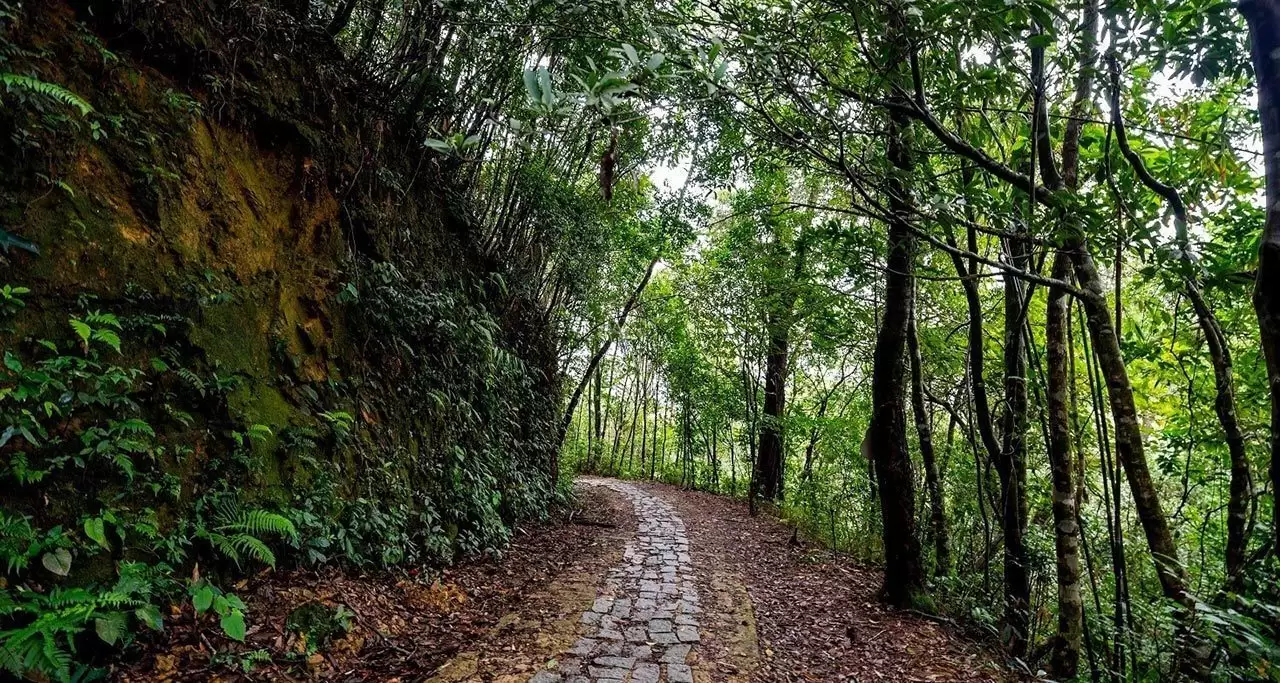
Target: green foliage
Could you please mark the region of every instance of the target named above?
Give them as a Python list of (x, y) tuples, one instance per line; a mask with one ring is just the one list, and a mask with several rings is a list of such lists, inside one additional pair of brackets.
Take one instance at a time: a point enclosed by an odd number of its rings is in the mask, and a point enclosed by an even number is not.
[(319, 602), (308, 602), (294, 609), (286, 618), (285, 627), (289, 632), (298, 634), (303, 638), (305, 652), (309, 655), (319, 650), (335, 637), (344, 635), (351, 630), (353, 613), (343, 605), (331, 607)]
[(0, 667), (16, 676), (37, 672), (59, 681), (84, 680), (85, 670), (81, 667), (73, 669), (73, 657), (77, 652), (77, 637), (90, 629), (107, 646), (121, 646), (132, 640), (134, 624), (159, 631), (162, 626), (159, 610), (152, 602), (153, 596), (165, 587), (164, 568), (124, 561), (119, 568), (119, 577), (113, 585), (65, 588), (56, 586), (45, 594), (22, 586), (0, 592), (0, 619), (11, 625), (0, 632)]
[[(162, 465), (187, 456), (192, 449), (167, 437), (168, 423), (158, 430), (148, 406), (155, 407), (154, 386), (171, 383), (186, 387), (192, 396), (221, 397), (231, 384), (152, 358), (150, 372), (102, 361), (102, 354), (125, 357), (120, 334), (126, 329), (146, 329), (163, 336), (166, 326), (154, 321), (124, 320), (114, 314), (91, 311), (71, 318), (69, 328), (78, 347), (46, 339), (30, 344), (31, 358), (15, 349), (6, 349), (0, 383), (0, 479), (16, 494), (0, 513), (0, 559), (8, 576), (0, 593), (0, 665), (15, 675), (39, 674), (60, 681), (89, 680), (95, 670), (75, 664), (81, 634), (92, 633), (107, 646), (126, 648), (140, 629), (163, 629), (162, 607), (178, 596), (180, 584), (173, 566), (186, 560), (194, 541), (203, 541), (212, 552), (239, 564), (247, 559), (275, 566), (272, 538), (296, 541), (296, 531), (289, 518), (265, 509), (244, 507), (225, 493), (213, 492), (185, 505), (175, 479)], [(43, 529), (33, 525), (33, 517), (6, 507), (37, 490), (49, 495), (74, 489), (95, 511), (81, 516), (74, 532), (61, 525)], [(211, 609), (228, 638), (243, 639), (246, 626), (244, 602), (204, 579), (191, 594), (201, 612)], [(149, 559), (114, 562), (117, 579), (103, 584), (99, 577), (102, 554)], [(26, 287), (5, 287), (8, 304), (4, 312), (9, 316), (25, 309)], [(166, 505), (184, 515), (162, 527), (152, 505)], [(191, 416), (165, 402), (161, 406), (179, 427), (190, 426)], [(270, 430), (255, 424), (245, 431), (250, 440), (270, 437)], [(228, 439), (234, 448), (244, 446), (246, 437)], [(83, 508), (57, 506), (66, 513)]]
[(28, 76), (11, 73), (0, 73), (0, 82), (10, 94), (21, 93), (34, 94), (46, 97), (78, 110), (82, 116), (87, 116), (94, 111), (93, 107), (86, 101), (74, 93), (64, 87)]
[(242, 559), (248, 558), (275, 567), (276, 563), (275, 554), (261, 537), (270, 534), (296, 540), (297, 532), (293, 523), (285, 516), (260, 509), (248, 510), (239, 509), (232, 501), (228, 500), (219, 504), (212, 518), (207, 523), (203, 517), (198, 515), (195, 530), (196, 537), (206, 541), (219, 552), (240, 566)]
[(244, 602), (234, 594), (225, 592), (204, 580), (196, 580), (189, 586), (188, 591), (196, 617), (207, 614), (217, 618), (220, 627), (226, 635), (234, 640), (243, 642), (246, 634), (245, 612), (247, 608)]

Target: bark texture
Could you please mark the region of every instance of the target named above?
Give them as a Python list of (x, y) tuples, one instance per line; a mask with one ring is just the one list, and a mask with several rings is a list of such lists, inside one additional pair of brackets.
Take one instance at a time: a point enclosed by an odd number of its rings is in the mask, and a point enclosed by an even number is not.
[(909, 124), (905, 118), (894, 114), (890, 120), (887, 152), (895, 171), (887, 182), (891, 214), (888, 229), (888, 251), (884, 315), (875, 346), (872, 385), (873, 410), (867, 439), (876, 473), (882, 517), (886, 561), (885, 595), (895, 605), (912, 605), (925, 588), (919, 541), (916, 536), (914, 476), (905, 434), (906, 412), (905, 398), (906, 372), (904, 360), (914, 290), (913, 271), (915, 240), (909, 224), (912, 214), (910, 180), (913, 164), (906, 136)]
[[(1079, 584), (1080, 580), (1078, 508), (1073, 469), (1069, 402), (1067, 329), (1070, 324), (1067, 293), (1055, 287), (1049, 291), (1046, 328), (1047, 412), (1049, 431), (1049, 456), (1053, 488), (1052, 507), (1056, 556), (1058, 625), (1051, 656), (1051, 671), (1058, 680), (1072, 680), (1077, 675), (1082, 644), (1083, 603)], [(1052, 278), (1066, 280), (1070, 275), (1070, 262), (1065, 255), (1057, 254), (1052, 267)]]
[(1253, 301), (1260, 327), (1262, 347), (1266, 361), (1271, 399), (1271, 423), (1269, 435), (1270, 469), (1273, 511), (1272, 550), (1280, 557), (1280, 0), (1245, 0), (1238, 5), (1249, 26), (1252, 57), (1257, 81), (1259, 118), (1261, 122), (1265, 166), (1266, 208)]

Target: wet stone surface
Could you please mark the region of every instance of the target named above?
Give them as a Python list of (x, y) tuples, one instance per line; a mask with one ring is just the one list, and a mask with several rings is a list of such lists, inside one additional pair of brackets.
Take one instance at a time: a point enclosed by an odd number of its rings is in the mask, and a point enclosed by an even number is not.
[(622, 565), (610, 571), (601, 593), (580, 619), (587, 633), (560, 657), (555, 671), (542, 671), (531, 678), (529, 683), (691, 683), (693, 679), (688, 660), (699, 639), (699, 604), (684, 525), (669, 505), (634, 486), (623, 482), (583, 479), (586, 484), (608, 487), (632, 500), (638, 522), (637, 534), (626, 545)]

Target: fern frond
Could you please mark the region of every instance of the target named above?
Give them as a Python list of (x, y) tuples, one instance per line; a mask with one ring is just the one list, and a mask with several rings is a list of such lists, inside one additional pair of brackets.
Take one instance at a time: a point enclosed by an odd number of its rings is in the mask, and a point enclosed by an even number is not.
[(296, 529), (291, 521), (282, 515), (259, 509), (255, 509), (224, 516), (222, 525), (217, 528), (221, 531), (232, 531), (259, 536), (263, 534), (270, 533), (292, 537), (296, 535)]
[(206, 534), (210, 543), (214, 548), (237, 564), (238, 566), (241, 560), (239, 551), (227, 536), (211, 532)]
[(276, 561), (274, 554), (262, 540), (247, 534), (238, 534), (229, 538), (229, 542), (237, 548), (240, 552), (274, 568)]
[(0, 77), (0, 81), (9, 91), (20, 90), (38, 94), (53, 99), (66, 105), (76, 107), (83, 117), (94, 111), (90, 104), (78, 95), (62, 86), (19, 74), (3, 73)]

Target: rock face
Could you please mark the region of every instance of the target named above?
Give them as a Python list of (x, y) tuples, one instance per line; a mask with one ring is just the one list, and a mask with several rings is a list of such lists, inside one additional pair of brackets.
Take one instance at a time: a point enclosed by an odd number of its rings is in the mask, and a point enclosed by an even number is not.
[[(553, 337), (529, 277), (487, 255), (466, 212), (451, 192), (455, 167), (427, 154), (330, 41), (271, 14), (255, 16), (248, 4), (203, 0), (179, 3), (105, 3), (86, 0), (34, 0), (0, 23), (12, 55), (2, 70), (28, 74), (73, 94), (92, 107), (86, 115), (30, 93), (0, 109), (0, 286), (30, 288), (23, 310), (0, 321), (0, 347), (26, 366), (47, 359), (46, 341), (64, 349), (76, 343), (67, 319), (99, 311), (120, 319), (120, 349), (103, 357), (138, 377), (124, 392), (138, 407), (135, 417), (156, 428), (156, 451), (194, 455), (158, 458), (138, 477), (173, 480), (180, 499), (163, 501), (165, 518), (182, 517), (216, 480), (261, 508), (283, 507), (304, 501), (324, 523), (361, 522), (355, 499), (379, 500), (387, 538), (367, 538), (375, 563), (448, 559), (456, 549), (475, 551), (503, 543), (511, 519), (541, 512), (551, 491), (557, 365)], [(84, 500), (61, 495), (77, 484), (49, 479), (27, 491), (0, 494), (0, 505), (30, 513), (45, 499)], [(54, 510), (51, 523), (79, 519), (81, 509)], [(123, 500), (124, 507), (160, 509), (155, 499)], [(72, 415), (67, 425), (88, 425), (86, 416)]]
[(589, 632), (562, 656), (556, 670), (538, 672), (529, 683), (603, 683), (627, 681), (634, 683), (692, 683), (693, 675), (687, 659), (700, 639), (698, 616), (701, 612), (684, 525), (669, 505), (635, 486), (623, 482), (582, 479), (585, 483), (609, 487), (631, 499), (639, 522), (636, 536), (627, 544), (622, 565), (610, 571), (601, 593), (580, 619)]

